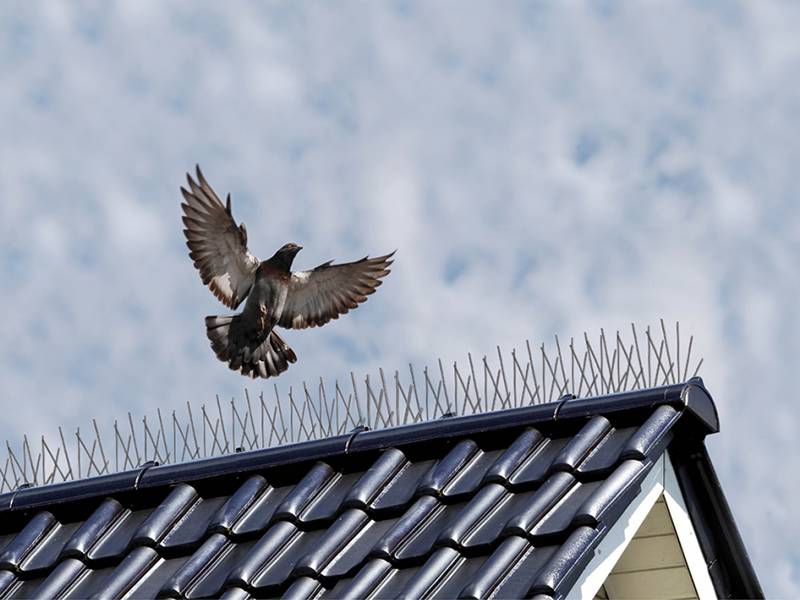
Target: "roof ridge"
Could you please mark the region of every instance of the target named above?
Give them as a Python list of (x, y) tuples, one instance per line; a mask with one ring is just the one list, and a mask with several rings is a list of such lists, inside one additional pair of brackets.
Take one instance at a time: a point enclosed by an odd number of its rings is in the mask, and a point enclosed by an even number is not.
[(122, 421), (114, 420), (112, 434), (104, 435), (93, 418), (88, 435), (78, 427), (73, 438), (65, 436), (60, 426), (58, 441), (30, 442), (26, 434), (16, 449), (7, 441), (5, 461), (0, 460), (0, 492), (135, 469), (151, 461), (162, 465), (303, 441), (333, 437), (363, 428), (377, 429), (435, 420), (446, 416), (487, 413), (503, 409), (545, 404), (569, 397), (589, 397), (680, 383), (698, 374), (702, 359), (692, 370), (693, 335), (682, 350), (679, 322), (670, 335), (662, 319), (658, 328), (645, 327), (642, 337), (632, 323), (630, 336), (625, 340), (619, 331), (607, 337), (603, 328), (595, 342), (584, 332), (582, 342), (571, 337), (563, 352), (558, 336), (549, 351), (542, 343), (536, 353), (528, 340), (519, 356), (515, 348), (505, 356), (498, 345), (496, 362), (484, 356), (477, 365), (469, 352), (467, 368), (460, 368), (456, 362), (447, 374), (440, 358), (435, 369), (423, 368), (417, 385), (418, 374), (410, 363), (407, 376), (394, 371), (394, 384), (387, 385), (385, 373), (380, 368), (377, 380), (367, 375), (360, 386), (351, 371), (348, 387), (336, 381), (331, 389), (320, 379), (314, 395), (304, 381), (300, 395), (291, 386), (283, 397), (274, 384), (275, 399), (266, 399), (263, 392), (252, 399), (246, 389), (244, 403), (231, 400), (229, 411), (216, 396), (215, 405), (194, 407), (187, 401), (185, 417), (174, 411), (165, 418), (159, 406), (155, 419), (142, 418), (136, 426), (130, 411)]
[(565, 398), (560, 401), (406, 425), (379, 430), (364, 430), (322, 439), (219, 456), (186, 463), (159, 465), (148, 464), (140, 468), (79, 480), (25, 488), (0, 495), (0, 513), (22, 511), (104, 495), (171, 486), (177, 483), (194, 483), (235, 473), (248, 474), (268, 468), (378, 451), (391, 447), (401, 448), (434, 440), (444, 441), (469, 435), (483, 434), (504, 429), (516, 429), (534, 425), (548, 429), (600, 414), (605, 415), (639, 414), (661, 405), (671, 405), (681, 410), (681, 428), (692, 435), (701, 438), (718, 430), (717, 412), (713, 400), (699, 377), (688, 381), (644, 390), (618, 393), (586, 399)]

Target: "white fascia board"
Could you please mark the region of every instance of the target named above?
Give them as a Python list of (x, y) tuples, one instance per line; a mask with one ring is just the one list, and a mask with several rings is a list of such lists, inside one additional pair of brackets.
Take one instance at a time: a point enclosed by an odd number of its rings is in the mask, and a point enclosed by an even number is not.
[(708, 569), (693, 526), (672, 464), (669, 458), (665, 456), (664, 496), (667, 509), (674, 526), (682, 552), (700, 600), (713, 599), (717, 597)]
[(664, 452), (643, 481), (639, 492), (595, 550), (594, 556), (566, 597), (570, 599), (593, 599), (607, 578), (659, 498), (663, 495), (699, 599), (704, 600), (717, 598), (712, 582), (680, 489), (675, 472), (668, 455)]
[(666, 458), (663, 454), (654, 465), (642, 483), (640, 492), (632, 501), (605, 536), (595, 550), (593, 558), (585, 568), (578, 580), (566, 596), (569, 599), (590, 599), (594, 598), (646, 518), (653, 506), (664, 491), (664, 463)]

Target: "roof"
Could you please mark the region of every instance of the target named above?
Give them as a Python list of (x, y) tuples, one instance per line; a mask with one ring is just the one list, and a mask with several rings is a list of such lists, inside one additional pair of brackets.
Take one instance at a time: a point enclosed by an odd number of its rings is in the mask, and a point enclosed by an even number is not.
[(690, 509), (718, 596), (761, 593), (701, 440), (718, 429), (716, 409), (701, 380), (591, 399), (564, 398), (559, 402), (375, 431), (356, 430), (348, 435), (177, 465), (145, 465), (140, 469), (97, 478), (21, 490), (0, 496), (0, 597), (227, 597), (518, 597), (540, 595), (565, 596), (656, 462), (669, 450)]

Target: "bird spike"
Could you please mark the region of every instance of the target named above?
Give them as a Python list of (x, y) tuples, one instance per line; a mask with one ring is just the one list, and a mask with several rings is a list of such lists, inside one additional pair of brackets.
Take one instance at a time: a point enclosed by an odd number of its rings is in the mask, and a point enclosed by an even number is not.
[[(166, 427), (159, 408), (155, 419), (143, 417), (138, 428), (129, 412), (126, 421), (115, 421), (106, 435), (93, 418), (87, 434), (76, 428), (74, 439), (65, 436), (60, 426), (57, 440), (50, 443), (42, 435), (40, 444), (31, 444), (26, 434), (17, 446), (7, 441), (0, 457), (0, 493), (34, 485), (60, 482), (138, 468), (149, 461), (168, 464), (343, 434), (361, 426), (373, 429), (403, 425), (455, 415), (464, 415), (557, 401), (567, 393), (582, 398), (684, 382), (698, 373), (703, 361), (693, 359), (694, 337), (682, 340), (678, 322), (671, 337), (663, 319), (656, 328), (645, 327), (643, 337), (632, 323), (629, 336), (618, 331), (614, 336), (601, 330), (598, 338), (570, 338), (567, 346), (556, 337), (548, 349), (543, 343), (535, 353), (527, 339), (520, 352), (515, 348), (507, 355), (497, 346), (495, 360), (486, 355), (476, 360), (468, 353), (467, 364), (446, 369), (440, 358), (433, 368), (416, 369), (409, 363), (408, 372), (397, 370), (388, 376), (394, 385), (388, 385), (384, 370), (359, 380), (352, 371), (348, 382), (307, 386), (304, 382), (299, 396), (291, 387), (283, 395), (275, 383), (273, 399), (260, 392), (255, 403), (246, 389), (243, 401), (234, 399), (224, 408), (217, 395), (212, 405), (201, 405), (199, 412), (187, 401), (184, 412), (173, 409), (171, 427)], [(113, 454), (106, 454), (113, 444)]]

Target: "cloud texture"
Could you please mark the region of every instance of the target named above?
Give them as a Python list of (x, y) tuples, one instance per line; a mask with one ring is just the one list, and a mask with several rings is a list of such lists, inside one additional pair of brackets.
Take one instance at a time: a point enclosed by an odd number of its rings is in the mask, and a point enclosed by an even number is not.
[(181, 232), (178, 185), (197, 161), (219, 193), (232, 192), (235, 216), (247, 224), (253, 253), (265, 258), (286, 241), (301, 242), (300, 267), (398, 249), (396, 268), (378, 293), (356, 312), (319, 330), (286, 335), (300, 358), (279, 385), (431, 362), (562, 335), (677, 319), (697, 337), (705, 379), (720, 408), (723, 431), (709, 440), (710, 451), (768, 596), (800, 596), (800, 525), (790, 504), (800, 493), (794, 393), (800, 346), (798, 310), (800, 231), (796, 170), (800, 163), (799, 6), (772, 2), (535, 2), (233, 3), (165, 3), (138, 1), (118, 4), (17, 3), (0, 8), (0, 280), (0, 401), (4, 415), (0, 433), (13, 439), (87, 421), (211, 400), (215, 394), (241, 396), (246, 381), (216, 362), (205, 337), (202, 316), (226, 312), (202, 286), (186, 254)]

